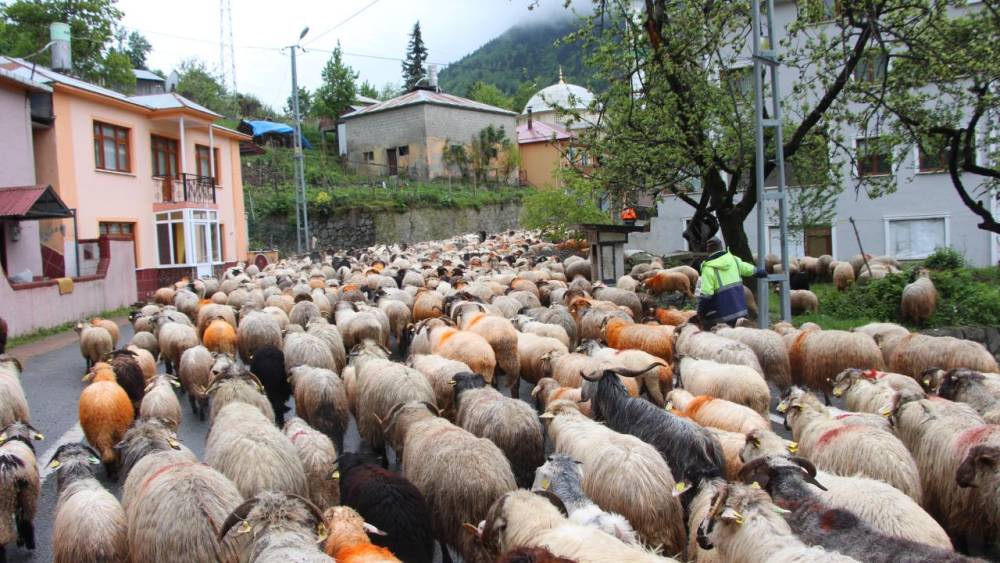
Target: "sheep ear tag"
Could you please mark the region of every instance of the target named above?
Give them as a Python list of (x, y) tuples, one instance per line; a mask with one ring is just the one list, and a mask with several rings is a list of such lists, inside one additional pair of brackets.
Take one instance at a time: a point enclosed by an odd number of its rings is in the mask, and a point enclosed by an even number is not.
[(334, 470), (331, 475), (331, 479), (339, 480), (341, 476), (339, 470)]
[(892, 408), (889, 406), (884, 406), (881, 410), (880, 408), (879, 414), (880, 414), (885, 417), (889, 417), (892, 413)]
[(248, 533), (252, 531), (252, 527), (247, 520), (243, 520), (238, 530), (238, 534), (243, 534)]
[(176, 388), (180, 388), (181, 387), (181, 383), (177, 380), (170, 380), (171, 385)]
[(37, 441), (45, 440), (44, 439), (44, 435), (41, 433), (36, 431), (32, 434), (32, 438)]
[(54, 459), (49, 463), (48, 467), (52, 469), (57, 469), (61, 464), (60, 460)]
[(0, 434), (0, 444), (2, 444), (7, 441), (7, 433), (5, 432), (1, 433)]
[(317, 537), (318, 541), (323, 541), (327, 538), (328, 534), (327, 527), (321, 523), (317, 525), (316, 532)]
[(544, 490), (548, 490), (550, 486), (550, 481), (547, 479), (542, 479), (540, 483), (541, 488)]
[(180, 450), (180, 443), (175, 438), (171, 437), (167, 439), (167, 441), (168, 445), (172, 448), (176, 450)]
[(798, 445), (797, 442), (789, 442), (787, 446), (786, 447), (789, 452), (793, 454), (797, 453), (798, 449)]
[(88, 461), (93, 465), (98, 465), (101, 463), (100, 459), (95, 456), (89, 456)]
[(781, 402), (777, 405), (776, 409), (778, 413), (783, 413), (787, 412), (788, 408), (788, 401), (786, 400)]
[(691, 488), (691, 484), (686, 481), (682, 481), (677, 483), (674, 487), (672, 494), (675, 497), (683, 495), (686, 492)]

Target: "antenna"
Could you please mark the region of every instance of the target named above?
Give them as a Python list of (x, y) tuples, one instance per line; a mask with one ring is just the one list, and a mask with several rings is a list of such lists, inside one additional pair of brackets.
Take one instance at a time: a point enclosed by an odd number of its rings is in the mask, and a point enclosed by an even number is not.
[(220, 0), (219, 41), (219, 75), (223, 86), (235, 93), (237, 89), (236, 82), (235, 48), (233, 37), (232, 14), (231, 0)]

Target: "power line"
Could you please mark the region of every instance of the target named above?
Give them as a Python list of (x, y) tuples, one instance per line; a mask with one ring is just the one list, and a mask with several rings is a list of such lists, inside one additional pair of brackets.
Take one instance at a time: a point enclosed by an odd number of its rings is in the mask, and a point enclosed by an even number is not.
[(345, 19), (311, 39), (306, 45), (312, 44), (324, 36), (344, 25), (380, 1), (378, 0), (374, 0)]

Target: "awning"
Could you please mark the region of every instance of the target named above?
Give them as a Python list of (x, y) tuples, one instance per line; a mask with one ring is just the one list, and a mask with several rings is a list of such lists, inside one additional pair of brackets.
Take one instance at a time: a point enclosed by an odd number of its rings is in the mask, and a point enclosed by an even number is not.
[(0, 187), (0, 219), (29, 220), (36, 220), (58, 218), (70, 218), (74, 217), (74, 211), (66, 206), (55, 191), (50, 185)]

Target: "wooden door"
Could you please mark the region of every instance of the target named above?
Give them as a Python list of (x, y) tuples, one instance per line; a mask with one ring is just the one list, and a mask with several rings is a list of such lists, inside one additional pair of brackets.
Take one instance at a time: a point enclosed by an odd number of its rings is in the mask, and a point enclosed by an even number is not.
[(387, 149), (386, 154), (387, 152), (388, 174), (390, 176), (396, 176), (398, 173), (398, 168), (397, 151), (395, 147), (391, 149)]
[(152, 134), (151, 138), (152, 160), (152, 172), (154, 177), (162, 178), (162, 202), (174, 202), (173, 191), (173, 180), (180, 177), (178, 165), (178, 141)]
[(832, 229), (829, 227), (815, 227), (806, 230), (805, 243), (805, 251), (808, 256), (815, 257), (832, 254)]

